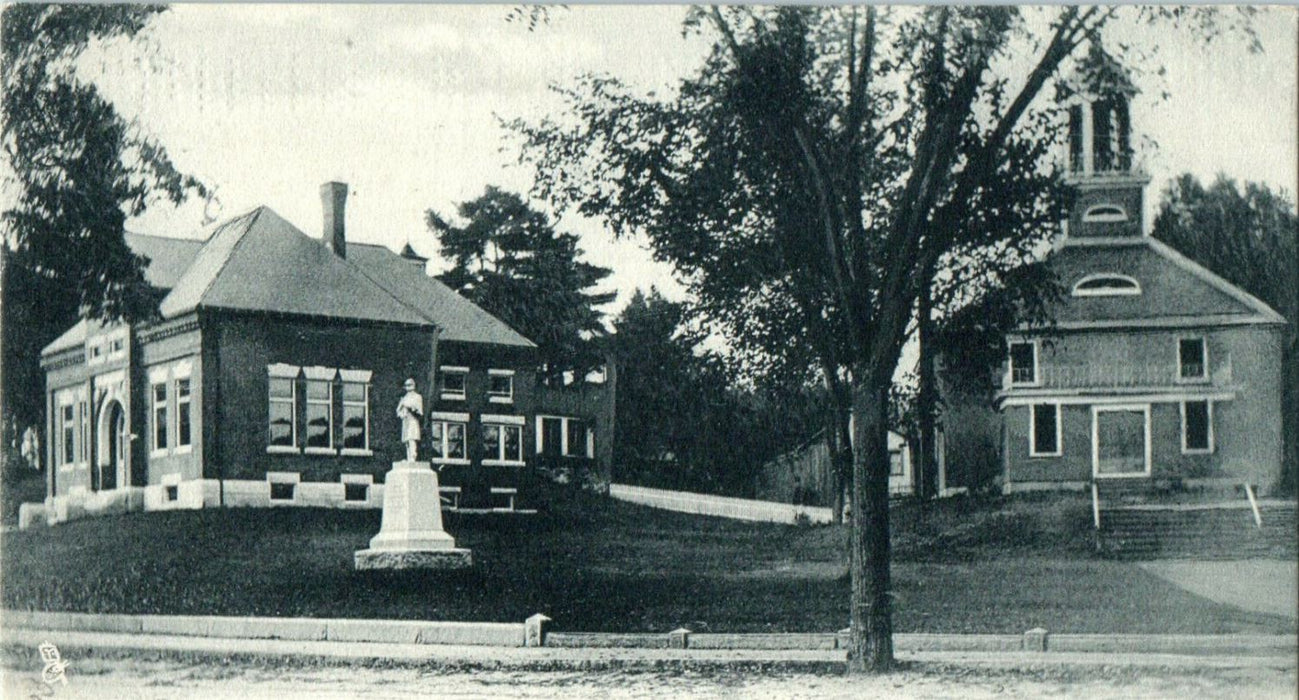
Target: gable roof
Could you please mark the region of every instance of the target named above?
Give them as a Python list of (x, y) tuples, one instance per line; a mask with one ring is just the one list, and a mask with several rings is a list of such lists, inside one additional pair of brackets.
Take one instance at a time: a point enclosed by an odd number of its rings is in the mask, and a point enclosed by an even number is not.
[(159, 306), (164, 317), (174, 317), (202, 307), (420, 325), (435, 325), (433, 319), (402, 302), (318, 241), (305, 235), (267, 207), (260, 207), (217, 228)]
[(1049, 261), (1067, 291), (1078, 282), (1092, 275), (1115, 274), (1133, 278), (1140, 286), (1140, 293), (1110, 296), (1074, 296), (1067, 292), (1054, 309), (1055, 324), (1062, 329), (1078, 328), (1175, 326), (1285, 323), (1285, 319), (1264, 303), (1163, 243), (1148, 237), (1118, 239), (1070, 240), (1050, 254)]
[(524, 347), (535, 347), (534, 343), (496, 317), (457, 293), (435, 278), (425, 273), (423, 267), (383, 246), (363, 244), (348, 244), (347, 256), (376, 284), (435, 319), (442, 330), (441, 339), (454, 341), (497, 344)]
[(70, 349), (84, 345), (87, 335), (91, 328), (91, 323), (95, 323), (97, 328), (102, 328), (102, 324), (82, 318), (78, 322), (41, 350), (42, 356)]

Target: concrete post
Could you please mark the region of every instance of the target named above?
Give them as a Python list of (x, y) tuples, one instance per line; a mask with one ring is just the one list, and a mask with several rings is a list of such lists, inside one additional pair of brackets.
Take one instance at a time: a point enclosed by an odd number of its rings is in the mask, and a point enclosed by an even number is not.
[(690, 630), (683, 628), (679, 628), (669, 632), (669, 647), (676, 649), (686, 649), (689, 645), (689, 640)]
[(1049, 634), (1047, 630), (1042, 628), (1035, 628), (1024, 632), (1023, 639), (1023, 649), (1026, 651), (1034, 651), (1043, 652), (1047, 651)]
[(551, 619), (543, 614), (538, 613), (526, 619), (525, 624), (525, 647), (541, 647), (545, 646), (545, 637), (548, 625)]

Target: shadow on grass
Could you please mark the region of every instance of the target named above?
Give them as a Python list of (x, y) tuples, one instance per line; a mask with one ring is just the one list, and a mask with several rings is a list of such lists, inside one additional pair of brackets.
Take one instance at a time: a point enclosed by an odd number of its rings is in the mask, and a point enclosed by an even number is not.
[[(237, 509), (134, 514), (77, 521), (52, 528), (5, 534), (2, 541), (3, 603), (8, 608), (97, 612), (498, 621), (519, 622), (540, 611), (553, 619), (557, 629), (580, 631), (665, 632), (683, 625), (697, 632), (829, 632), (847, 626), (849, 585), (844, 562), (845, 530), (841, 527), (800, 527), (732, 521), (654, 510), (580, 492), (555, 489), (545, 497), (550, 507), (538, 515), (448, 513), (444, 522), (459, 546), (473, 550), (474, 568), (456, 572), (356, 572), (352, 558), (379, 529), (379, 512), (311, 509)], [(901, 506), (895, 513), (895, 628), (900, 632), (1019, 632), (1039, 625), (1057, 632), (1291, 632), (1291, 621), (1245, 613), (1196, 598), (1130, 565), (1094, 559), (1075, 531), (1074, 518), (1087, 515), (1085, 502), (1045, 500), (946, 502), (935, 507)]]

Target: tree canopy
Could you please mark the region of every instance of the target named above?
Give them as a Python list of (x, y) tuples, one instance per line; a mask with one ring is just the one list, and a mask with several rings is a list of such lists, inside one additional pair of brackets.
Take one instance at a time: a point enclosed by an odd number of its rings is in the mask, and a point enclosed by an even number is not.
[(189, 193), (205, 194), (202, 184), (178, 171), (162, 147), (121, 116), (93, 85), (77, 79), (73, 64), (91, 41), (136, 36), (165, 5), (66, 5), (16, 4), (5, 7), (0, 32), (0, 55), (3, 66), (3, 114), (0, 136), (13, 173), (16, 201), (4, 212), (5, 240), (12, 255), (10, 262), (73, 292), (77, 303), (92, 316), (112, 320), (144, 321), (156, 313), (157, 298), (142, 277), (146, 261), (130, 252), (122, 236), (127, 217), (139, 215), (158, 197), (179, 204)]
[[(589, 76), (559, 90), (570, 106), (565, 114), (537, 123), (516, 122), (525, 160), (537, 166), (539, 195), (605, 221), (614, 231), (646, 233), (658, 255), (681, 270), (706, 310), (735, 328), (748, 327), (753, 335), (802, 344), (824, 373), (842, 373), (850, 386), (854, 417), (851, 668), (883, 669), (892, 663), (889, 575), (887, 423), (890, 385), (919, 300), (944, 287), (964, 293), (997, 281), (997, 269), (977, 261), (1013, 259), (1058, 221), (1057, 166), (1050, 157), (1063, 119), (1045, 89), (1072, 66), (1082, 46), (1099, 47), (1102, 27), (1125, 9), (1109, 7), (1030, 8), (946, 6), (909, 8), (712, 6), (692, 9), (686, 30), (707, 32), (714, 44), (703, 66), (666, 96), (637, 95), (610, 76)], [(1155, 16), (1204, 17), (1199, 11), (1132, 9), (1138, 22)]]
[(603, 312), (598, 308), (613, 301), (617, 293), (594, 290), (612, 271), (580, 259), (582, 254), (575, 234), (557, 231), (547, 216), (529, 206), (520, 195), (489, 186), (482, 195), (456, 207), (460, 223), (453, 223), (432, 210), (426, 212), (427, 225), (438, 236), (442, 256), (453, 265), (438, 278), (539, 345), (543, 379), (553, 380), (570, 371), (580, 377), (604, 361), (590, 339), (604, 335)]
[(190, 195), (206, 195), (204, 185), (177, 170), (162, 146), (117, 112), (94, 85), (76, 77), (77, 59), (92, 42), (137, 36), (166, 6), (160, 5), (8, 4), (0, 15), (0, 144), (5, 154), (6, 209), (0, 215), (3, 228), (3, 332), (6, 411), (20, 424), (38, 423), (44, 407), (39, 350), (76, 321), (80, 313), (112, 321), (138, 322), (155, 318), (159, 297), (143, 279), (146, 260), (131, 252), (123, 237), (125, 221), (158, 201), (178, 203)]
[(686, 304), (666, 299), (653, 288), (648, 294), (638, 290), (613, 323), (614, 331), (606, 341), (619, 364), (615, 433), (615, 464), (621, 482), (743, 497), (754, 496), (756, 469), (804, 440), (825, 408), (819, 394), (779, 384), (779, 377), (755, 383), (737, 382), (719, 353), (706, 349), (707, 335), (693, 323)]

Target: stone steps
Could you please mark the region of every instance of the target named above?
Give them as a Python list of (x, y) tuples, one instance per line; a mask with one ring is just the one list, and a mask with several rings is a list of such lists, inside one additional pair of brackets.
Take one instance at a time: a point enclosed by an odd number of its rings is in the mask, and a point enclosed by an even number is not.
[(1299, 538), (1296, 531), (1296, 505), (1292, 503), (1260, 505), (1263, 527), (1257, 527), (1249, 505), (1228, 503), (1212, 505), (1152, 505), (1102, 508), (1097, 548), (1107, 556), (1129, 559), (1180, 558), (1218, 559), (1263, 558), (1295, 559), (1299, 554)]

